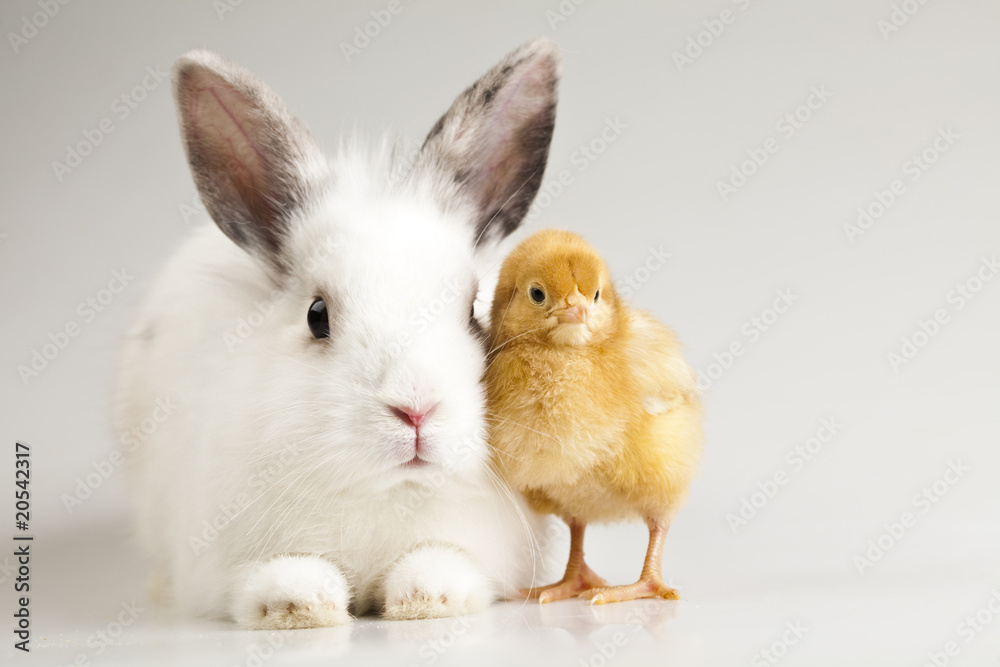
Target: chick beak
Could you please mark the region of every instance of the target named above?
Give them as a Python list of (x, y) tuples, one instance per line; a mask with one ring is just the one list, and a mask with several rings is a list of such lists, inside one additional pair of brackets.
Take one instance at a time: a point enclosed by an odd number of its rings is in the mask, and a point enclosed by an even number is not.
[(581, 301), (574, 305), (557, 312), (557, 319), (560, 324), (583, 324), (587, 322), (589, 318), (589, 310), (585, 302)]

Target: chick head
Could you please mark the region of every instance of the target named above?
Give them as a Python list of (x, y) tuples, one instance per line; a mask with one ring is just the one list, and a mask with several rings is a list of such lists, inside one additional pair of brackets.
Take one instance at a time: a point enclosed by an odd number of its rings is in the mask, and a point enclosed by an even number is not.
[(515, 338), (557, 345), (581, 346), (602, 341), (613, 334), (617, 316), (617, 300), (615, 290), (604, 262), (592, 247), (577, 234), (560, 230), (543, 230), (526, 239), (511, 252), (502, 266), (491, 313), (496, 345)]

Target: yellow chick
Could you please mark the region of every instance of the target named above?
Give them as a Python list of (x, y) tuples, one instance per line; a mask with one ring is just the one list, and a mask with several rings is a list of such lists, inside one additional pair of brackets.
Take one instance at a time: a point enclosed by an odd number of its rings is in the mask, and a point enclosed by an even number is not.
[[(557, 514), (569, 524), (571, 536), (570, 554), (564, 577), (559, 583), (523, 591), (544, 603), (579, 595), (595, 604), (651, 597), (678, 599), (677, 592), (664, 583), (661, 572), (662, 546), (669, 526), (684, 501), (699, 459), (703, 437), (701, 408), (694, 373), (683, 358), (673, 332), (650, 315), (620, 302), (602, 258), (579, 235), (559, 230), (544, 230), (523, 241), (504, 261), (492, 304), (489, 359), (485, 375), (494, 463), (500, 473), (523, 494), (537, 512)], [(651, 534), (640, 579), (634, 584), (611, 587), (584, 563), (583, 541), (586, 524), (643, 517)]]

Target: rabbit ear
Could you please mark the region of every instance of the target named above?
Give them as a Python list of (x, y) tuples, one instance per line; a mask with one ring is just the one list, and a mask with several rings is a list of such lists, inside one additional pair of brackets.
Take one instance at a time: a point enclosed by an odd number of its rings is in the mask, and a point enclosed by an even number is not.
[(305, 128), (272, 91), (247, 72), (211, 52), (197, 49), (184, 55), (174, 67), (174, 86), (184, 144), (191, 169), (203, 202), (218, 226), (236, 243), (280, 272), (288, 270), (281, 249), (291, 220), (307, 204), (316, 199), (329, 182), (329, 166)]
[(457, 98), (451, 107), (435, 125), (426, 138), (417, 162), (418, 167), (443, 169), (476, 207), (475, 236), (477, 246), (501, 240), (517, 228), (526, 214), (541, 184), (554, 128), (559, 72), (559, 57), (556, 45), (546, 38), (540, 38), (512, 52)]

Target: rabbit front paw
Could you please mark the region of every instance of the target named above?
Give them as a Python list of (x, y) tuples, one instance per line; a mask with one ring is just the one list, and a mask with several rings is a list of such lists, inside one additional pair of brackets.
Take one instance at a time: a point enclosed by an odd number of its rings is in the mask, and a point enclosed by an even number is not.
[(238, 624), (249, 629), (272, 630), (334, 626), (347, 623), (352, 619), (347, 610), (350, 598), (350, 588), (345, 577), (335, 565), (317, 556), (309, 555), (286, 555), (277, 557), (255, 568), (242, 591), (237, 594), (233, 615)]
[(447, 617), (477, 612), (485, 608), (494, 597), (490, 584), (486, 578), (464, 553), (452, 547), (424, 545), (408, 553), (391, 567), (385, 582), (386, 601), (383, 616), (391, 620), (400, 620)]

